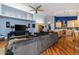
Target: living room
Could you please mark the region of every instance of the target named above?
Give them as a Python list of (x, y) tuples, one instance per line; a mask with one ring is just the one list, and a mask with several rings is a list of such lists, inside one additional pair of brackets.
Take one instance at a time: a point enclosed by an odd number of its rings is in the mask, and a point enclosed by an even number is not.
[[(0, 28), (0, 54), (3, 55), (74, 55), (79, 54), (78, 39), (79, 35), (78, 37), (79, 29), (79, 11), (78, 7), (79, 9), (78, 3), (49, 3), (51, 4), (47, 3), (36, 3), (38, 4), (32, 3), (0, 3), (0, 25), (1, 23)], [(70, 50), (70, 51), (68, 50), (69, 48)]]

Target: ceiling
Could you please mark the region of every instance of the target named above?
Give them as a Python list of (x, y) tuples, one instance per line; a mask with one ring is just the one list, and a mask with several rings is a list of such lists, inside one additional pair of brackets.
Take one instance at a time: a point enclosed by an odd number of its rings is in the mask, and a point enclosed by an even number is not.
[[(43, 12), (39, 12), (39, 14), (43, 15), (52, 16), (67, 16), (74, 15), (78, 15), (79, 11), (79, 3), (24, 3), (22, 4), (28, 7), (29, 5), (33, 5), (31, 6), (35, 7), (39, 5), (42, 5), (41, 9), (45, 10)], [(31, 10), (30, 12), (32, 12)]]

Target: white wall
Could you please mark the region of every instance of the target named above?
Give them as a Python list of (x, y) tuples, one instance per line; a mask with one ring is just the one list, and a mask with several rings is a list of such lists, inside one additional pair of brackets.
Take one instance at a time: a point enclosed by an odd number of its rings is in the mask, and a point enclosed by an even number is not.
[(55, 20), (53, 16), (51, 19), (51, 29), (54, 30), (55, 28)]
[(33, 14), (25, 12), (26, 11), (22, 11), (18, 9), (4, 5), (2, 3), (2, 9), (1, 7), (2, 11), (2, 15), (11, 17), (23, 19), (28, 20), (33, 20)]
[[(37, 23), (46, 25), (45, 24), (45, 17), (41, 15), (37, 14), (34, 14), (34, 18), (36, 22)], [(46, 31), (45, 25), (44, 27), (44, 31)]]
[(39, 23), (44, 23), (44, 16), (38, 14), (34, 14), (34, 13), (29, 11), (32, 10), (28, 7), (20, 3), (3, 3), (4, 5), (8, 5), (8, 6), (22, 10), (33, 14), (34, 15), (33, 20), (34, 20)]
[(45, 32), (48, 28), (48, 22), (50, 22), (51, 28), (51, 30), (54, 30), (55, 26), (54, 27), (55, 21), (54, 16), (52, 17), (47, 16), (46, 18), (45, 16), (45, 22), (44, 20), (45, 27), (46, 25)]
[(38, 23), (44, 23), (45, 17), (41, 15), (37, 14), (34, 14), (34, 18), (37, 24)]
[(1, 7), (1, 3), (0, 6), (0, 16), (1, 14), (1, 9), (2, 11)]
[(30, 12), (30, 8), (20, 3), (3, 3), (4, 5), (8, 5), (8, 6), (16, 8), (27, 12), (31, 13), (33, 12)]
[(45, 27), (44, 25), (44, 31), (47, 31), (48, 27), (48, 19), (49, 18), (45, 17), (44, 23)]
[(44, 31), (47, 31), (48, 27), (48, 22), (52, 23), (51, 24), (51, 28), (53, 31), (55, 26), (54, 25), (54, 19), (55, 21), (54, 16), (52, 17), (39, 15), (40, 14), (35, 14), (35, 17), (34, 15), (36, 22), (36, 23), (40, 23), (44, 24)]

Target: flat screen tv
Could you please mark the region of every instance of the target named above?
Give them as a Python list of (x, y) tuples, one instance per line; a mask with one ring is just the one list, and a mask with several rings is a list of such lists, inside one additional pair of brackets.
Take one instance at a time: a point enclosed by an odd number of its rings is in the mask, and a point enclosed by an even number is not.
[(15, 25), (15, 31), (25, 31), (26, 29), (26, 25)]

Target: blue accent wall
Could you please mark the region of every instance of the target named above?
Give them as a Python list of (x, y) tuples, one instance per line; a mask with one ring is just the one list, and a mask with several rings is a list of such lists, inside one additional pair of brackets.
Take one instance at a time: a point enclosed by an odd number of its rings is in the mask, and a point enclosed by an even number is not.
[(77, 20), (77, 16), (55, 16), (55, 22), (59, 21), (58, 20), (62, 22), (62, 24), (64, 20), (66, 24), (68, 20)]
[[(77, 20), (77, 16), (55, 16), (54, 18), (55, 20), (55, 24), (57, 21), (61, 21), (63, 26), (65, 23), (67, 26), (67, 21), (70, 20)], [(65, 22), (64, 23), (64, 21), (65, 21)]]
[(56, 21), (60, 20), (61, 22), (69, 20), (76, 20), (77, 18), (77, 16), (55, 16), (55, 21)]
[(5, 17), (0, 17), (0, 35), (8, 36), (6, 35), (11, 31), (13, 30), (10, 28), (6, 28), (6, 22), (10, 22), (10, 27), (12, 25), (16, 25), (16, 24), (20, 25), (24, 25), (28, 26), (28, 24), (30, 24), (30, 28), (28, 29), (30, 33), (31, 32), (35, 32), (35, 28), (32, 28), (32, 24), (35, 24), (35, 21), (26, 20), (18, 19), (11, 18)]

